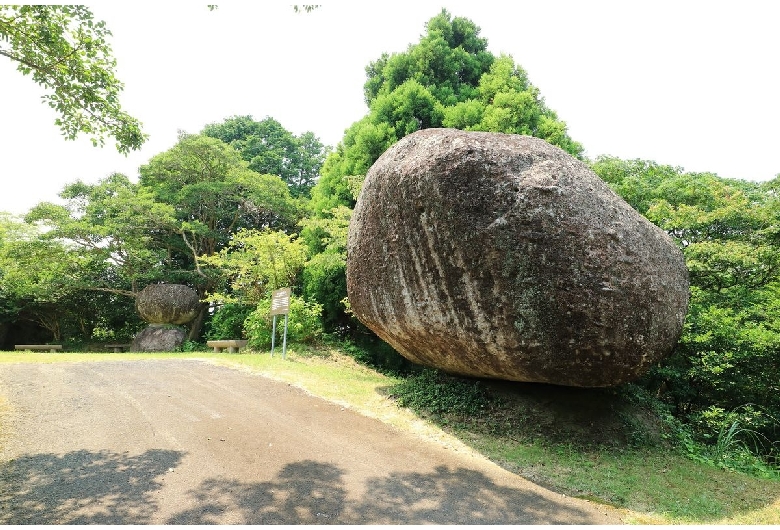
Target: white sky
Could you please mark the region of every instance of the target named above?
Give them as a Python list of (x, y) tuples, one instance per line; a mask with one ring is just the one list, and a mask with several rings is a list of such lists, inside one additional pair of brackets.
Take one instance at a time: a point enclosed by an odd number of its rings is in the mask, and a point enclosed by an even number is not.
[(327, 145), (336, 146), (347, 127), (367, 113), (362, 91), (366, 66), (385, 52), (402, 52), (425, 32), (424, 24), (444, 7), (454, 16), (467, 17), (480, 27), (492, 53), (508, 53), (524, 68), (549, 105), (568, 125), (571, 136), (583, 144), (589, 157), (608, 154), (627, 159), (640, 158), (746, 180), (767, 180), (780, 173), (778, 132), (780, 109), (777, 26), (780, 4), (769, 0), (709, 1), (677, 0), (524, 0), (509, 2), (475, 1), (463, 2), (419, 0), (413, 3), (326, 4), (311, 14), (295, 14), (290, 6), (257, 2), (220, 4), (216, 12), (195, 4), (102, 3), (91, 6), (96, 18), (105, 20), (112, 33), (119, 78), (124, 82), (123, 108), (141, 121), (150, 138), (141, 150), (126, 157), (117, 153), (112, 142), (95, 149), (86, 138), (67, 142), (53, 123), (57, 115), (40, 101), (41, 89), (0, 56), (0, 210), (21, 214), (42, 200), (54, 201), (64, 185), (79, 179), (93, 183), (117, 170), (136, 179), (138, 167), (175, 144), (178, 130), (197, 133), (206, 125), (236, 115), (271, 116), (296, 135), (310, 129)]

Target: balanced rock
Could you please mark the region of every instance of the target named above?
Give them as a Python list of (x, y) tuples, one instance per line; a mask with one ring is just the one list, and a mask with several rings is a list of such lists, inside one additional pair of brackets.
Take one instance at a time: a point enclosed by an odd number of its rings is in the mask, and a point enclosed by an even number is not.
[(409, 360), (460, 375), (584, 387), (612, 386), (634, 379), (672, 351), (681, 333), (689, 298), (688, 274), (682, 254), (667, 234), (637, 213), (582, 162), (542, 140), (525, 136), (428, 128), (409, 135), (387, 150), (369, 170), (350, 223), (348, 238), (347, 285), (351, 309), (362, 322)]
[(196, 316), (201, 302), (196, 291), (187, 286), (178, 284), (149, 284), (136, 296), (136, 307), (143, 319), (150, 324), (168, 324), (179, 325), (188, 323)]
[(143, 319), (150, 325), (135, 336), (130, 349), (135, 352), (166, 351), (175, 351), (183, 342), (187, 335), (185, 331), (177, 326), (185, 324), (194, 319), (200, 309), (200, 300), (196, 291), (187, 286), (178, 284), (149, 284), (136, 296), (136, 308)]

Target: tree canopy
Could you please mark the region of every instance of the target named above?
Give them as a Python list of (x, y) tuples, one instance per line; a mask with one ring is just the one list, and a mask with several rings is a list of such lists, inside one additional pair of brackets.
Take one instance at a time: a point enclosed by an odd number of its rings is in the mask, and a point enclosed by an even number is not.
[[(705, 443), (714, 441), (719, 431), (736, 421), (759, 435), (760, 445), (778, 437), (780, 426), (775, 419), (780, 412), (780, 365), (777, 361), (780, 343), (780, 249), (777, 245), (780, 207), (775, 191), (776, 181), (761, 184), (722, 178), (710, 173), (689, 173), (682, 169), (643, 160), (622, 160), (612, 157), (600, 157), (593, 164), (594, 170), (637, 210), (672, 236), (684, 253), (691, 280), (691, 297), (689, 311), (680, 341), (674, 354), (652, 370), (642, 383), (674, 407), (675, 415), (693, 428)], [(759, 450), (769, 453), (774, 449), (770, 442)]]
[(308, 131), (299, 136), (295, 136), (287, 130), (275, 119), (268, 117), (258, 122), (250, 116), (235, 116), (220, 123), (214, 123), (206, 126), (203, 131), (203, 135), (219, 139), (236, 149), (247, 163), (249, 168), (258, 173), (276, 175), (286, 182), (293, 197), (308, 197), (319, 176), (319, 172), (327, 152), (326, 148), (312, 132)]
[(56, 5), (0, 5), (0, 54), (17, 63), (17, 69), (24, 75), (30, 75), (34, 81), (45, 89), (44, 101), (60, 115), (55, 122), (67, 139), (74, 139), (80, 134), (89, 134), (94, 145), (104, 145), (106, 137), (114, 137), (118, 151), (124, 153), (139, 149), (147, 137), (142, 131), (140, 122), (122, 110), (118, 97), (124, 87), (115, 74), (116, 63), (109, 41), (111, 34), (103, 21), (96, 21), (91, 11), (86, 6)]
[(487, 40), (479, 36), (480, 28), (468, 19), (452, 16), (445, 9), (426, 23), (427, 32), (417, 44), (410, 45), (406, 52), (383, 55), (366, 67), (365, 100), (369, 107), (368, 114), (349, 128), (335, 151), (328, 156), (322, 170), (322, 177), (312, 192), (313, 206), (317, 214), (340, 205), (353, 207), (355, 202), (355, 180), (360, 181), (373, 163), (386, 149), (405, 136), (420, 129), (436, 127), (447, 127), (469, 130), (525, 134), (542, 138), (576, 156), (581, 156), (583, 147), (569, 137), (565, 123), (559, 120), (555, 112), (547, 107), (537, 88), (530, 83), (524, 70), (509, 56), (496, 57), (487, 50)]

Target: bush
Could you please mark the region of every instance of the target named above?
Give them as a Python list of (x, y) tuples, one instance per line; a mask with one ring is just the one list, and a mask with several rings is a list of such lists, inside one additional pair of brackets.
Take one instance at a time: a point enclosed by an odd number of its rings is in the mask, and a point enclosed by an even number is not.
[(464, 379), (446, 375), (439, 371), (431, 369), (424, 369), (418, 374), (411, 376), (393, 387), (392, 391), (399, 405), (409, 408), (416, 412), (423, 412), (436, 415), (449, 414), (468, 416), (473, 416), (478, 414), (491, 406), (492, 401), (478, 381)]
[(252, 306), (240, 304), (225, 304), (220, 307), (212, 316), (207, 326), (206, 336), (208, 340), (235, 339), (239, 339), (244, 337), (244, 322), (254, 309)]
[(324, 327), (327, 332), (334, 332), (349, 321), (349, 317), (345, 312), (345, 308), (342, 301), (347, 295), (346, 280), (346, 267), (345, 256), (332, 252), (325, 252), (314, 256), (305, 265), (302, 274), (303, 292), (306, 297), (317, 301), (323, 308), (323, 315)]
[[(306, 301), (293, 295), (290, 300), (287, 336), (288, 341), (303, 343), (310, 343), (319, 339), (323, 333), (322, 320), (322, 306), (318, 303)], [(265, 349), (271, 346), (273, 323), (273, 318), (270, 314), (271, 299), (259, 303), (257, 308), (248, 315), (244, 322), (243, 330), (248, 341), (248, 346), (257, 349)], [(284, 328), (284, 319), (281, 315), (277, 320), (277, 340), (281, 341)]]

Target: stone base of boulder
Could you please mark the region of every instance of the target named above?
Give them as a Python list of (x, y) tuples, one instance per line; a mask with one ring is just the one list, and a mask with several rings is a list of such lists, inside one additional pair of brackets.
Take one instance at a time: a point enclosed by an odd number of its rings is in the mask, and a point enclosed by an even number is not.
[(187, 335), (184, 329), (167, 325), (150, 325), (135, 336), (130, 348), (130, 352), (156, 352), (177, 351), (186, 338)]

